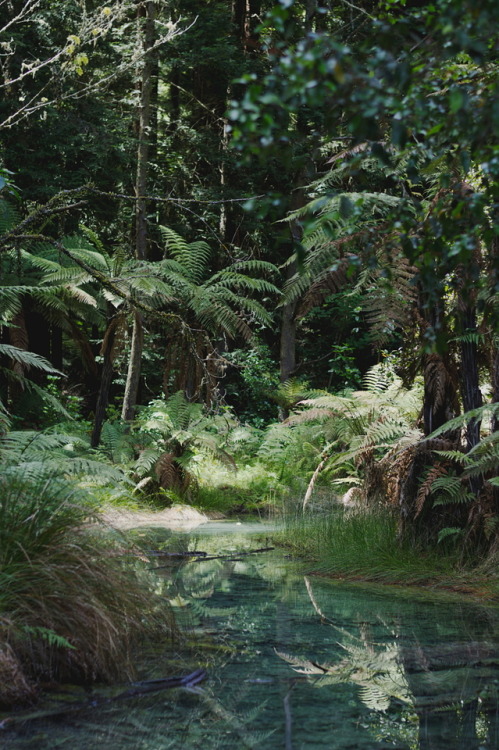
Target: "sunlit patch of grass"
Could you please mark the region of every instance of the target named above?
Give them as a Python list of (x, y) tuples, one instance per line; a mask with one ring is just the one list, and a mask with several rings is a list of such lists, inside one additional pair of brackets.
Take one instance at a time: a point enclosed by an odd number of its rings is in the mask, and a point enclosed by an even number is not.
[(5, 705), (33, 699), (39, 680), (91, 682), (126, 677), (131, 671), (131, 656), (133, 645), (142, 636), (171, 626), (167, 612), (155, 613), (151, 582), (146, 575), (124, 566), (109, 536), (85, 526), (91, 513), (85, 494), (60, 478), (33, 476), (26, 472), (15, 475), (11, 473), (0, 478), (0, 685), (0, 701)]
[(232, 469), (211, 458), (204, 458), (196, 463), (196, 474), (198, 481), (198, 489), (195, 500), (195, 505), (204, 511), (217, 511), (227, 515), (248, 512), (252, 513), (267, 512), (279, 503), (284, 489), (273, 472), (269, 471), (262, 463), (247, 464), (236, 469)]

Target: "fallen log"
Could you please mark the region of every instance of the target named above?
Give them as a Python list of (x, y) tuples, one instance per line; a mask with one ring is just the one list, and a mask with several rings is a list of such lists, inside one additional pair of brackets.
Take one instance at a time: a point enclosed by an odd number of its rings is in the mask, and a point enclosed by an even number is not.
[[(231, 561), (240, 561), (244, 555), (245, 556), (270, 551), (275, 549), (275, 547), (263, 547), (265, 548), (260, 548), (243, 552), (235, 552), (231, 554), (227, 554), (208, 556), (207, 553), (194, 553), (197, 555), (192, 562), (197, 561), (208, 561), (221, 559)], [(163, 566), (154, 566), (148, 570), (156, 570), (170, 567), (165, 565)], [(171, 555), (180, 555), (184, 557), (190, 557), (190, 553), (171, 553)]]
[(41, 710), (28, 712), (24, 711), (0, 720), (0, 730), (5, 730), (20, 724), (31, 721), (56, 718), (91, 709), (91, 710), (121, 700), (138, 697), (157, 691), (179, 687), (189, 689), (193, 688), (207, 677), (206, 671), (200, 668), (186, 675), (147, 680), (132, 683), (126, 690), (114, 696), (94, 696), (89, 700), (62, 706), (49, 710)]

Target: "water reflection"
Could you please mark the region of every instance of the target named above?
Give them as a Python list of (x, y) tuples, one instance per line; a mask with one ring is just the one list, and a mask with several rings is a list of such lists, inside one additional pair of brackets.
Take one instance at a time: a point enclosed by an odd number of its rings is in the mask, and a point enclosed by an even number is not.
[[(380, 617), (380, 621), (387, 637), (393, 639), (380, 643), (375, 642), (367, 624), (359, 623), (358, 634), (337, 625), (327, 617), (318, 605), (310, 580), (305, 576), (304, 582), (311, 604), (323, 623), (327, 623), (337, 632), (339, 644), (344, 651), (344, 656), (334, 663), (321, 662), (313, 658), (305, 659), (282, 653), (277, 654), (298, 673), (308, 676), (314, 686), (318, 688), (345, 683), (357, 685), (359, 699), (370, 710), (384, 713), (399, 707), (412, 709), (419, 723), (418, 743), (411, 743), (424, 750), (443, 748), (460, 748), (499, 747), (498, 699), (499, 651), (496, 644), (487, 641), (449, 642), (427, 645), (420, 640), (407, 638), (400, 624), (395, 628), (386, 625)], [(494, 636), (496, 629), (491, 622), (490, 635)]]
[(266, 528), (211, 524), (188, 536), (155, 529), (152, 534), (141, 528), (135, 539), (146, 550), (195, 554), (181, 562), (172, 557), (150, 556), (150, 565), (158, 568), (158, 591), (170, 600), (189, 637), (178, 646), (172, 668), (170, 646), (158, 644), (141, 665), (141, 677), (153, 678), (202, 666), (209, 672), (208, 681), (190, 690), (174, 690), (88, 711), (61, 720), (32, 722), (0, 736), (8, 740), (7, 748), (47, 750), (56, 747), (94, 750), (96, 742), (121, 750), (212, 749), (244, 747), (261, 749), (310, 750), (325, 748), (332, 750), (497, 750), (499, 746), (499, 619), (497, 610), (462, 600), (335, 583), (303, 575), (298, 566), (278, 551), (241, 555), (266, 544)]

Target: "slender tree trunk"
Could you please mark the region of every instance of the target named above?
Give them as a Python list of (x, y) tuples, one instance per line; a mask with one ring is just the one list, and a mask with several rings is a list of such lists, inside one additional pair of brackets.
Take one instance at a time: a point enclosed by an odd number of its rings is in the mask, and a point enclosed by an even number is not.
[[(496, 346), (493, 354), (492, 373), (492, 403), (499, 403), (499, 346)], [(492, 421), (492, 431), (499, 431), (499, 416), (496, 415)]]
[[(459, 413), (459, 407), (457, 395), (457, 379), (453, 374), (453, 368), (445, 355), (437, 352), (423, 354), (423, 369), (424, 387), (423, 410), (424, 434), (428, 435), (454, 417)], [(421, 316), (421, 336), (423, 340), (428, 328), (439, 332), (444, 325), (444, 307), (442, 298), (429, 300), (422, 289), (420, 290), (419, 301), (419, 308)], [(449, 439), (455, 439), (456, 433), (445, 435)]]
[[(492, 354), (491, 371), (492, 403), (499, 403), (499, 335), (496, 333), (499, 329), (499, 316), (494, 307), (492, 310), (492, 319), (489, 324), (492, 330)], [(499, 286), (499, 237), (494, 237), (491, 243), (490, 254), (490, 261), (489, 279), (490, 289), (493, 295)], [(499, 431), (499, 414), (492, 419), (491, 428), (493, 432)], [(498, 506), (499, 504), (499, 488), (496, 488), (496, 493), (498, 497)]]
[[(285, 305), (282, 310), (280, 338), (280, 379), (283, 383), (292, 376), (296, 368), (296, 324), (295, 317), (296, 303), (292, 302)], [(288, 265), (287, 276), (287, 280), (296, 274), (296, 263)]]
[[(281, 322), (280, 353), (280, 382), (285, 382), (296, 371), (296, 321), (295, 317), (297, 302), (286, 304), (283, 308)], [(309, 182), (315, 170), (315, 165), (312, 159), (308, 157), (303, 157), (302, 165), (294, 179), (294, 184), (302, 186)], [(297, 221), (293, 221), (291, 225), (292, 251), (296, 252), (297, 246), (302, 240), (302, 229)], [(303, 206), (305, 202), (305, 193), (302, 187), (294, 191), (290, 206), (291, 210), (295, 210)], [(309, 32), (312, 27), (312, 19), (317, 4), (309, 0), (306, 13), (305, 24), (305, 31)], [(297, 130), (304, 142), (308, 136), (308, 126), (299, 112), (297, 120)], [(297, 263), (293, 262), (287, 266), (287, 281), (297, 272)], [(281, 409), (281, 417), (285, 418), (287, 414)], [(310, 146), (310, 151), (314, 149)]]
[(100, 441), (103, 423), (106, 415), (106, 411), (109, 401), (109, 394), (112, 381), (114, 363), (116, 348), (116, 340), (122, 324), (116, 317), (109, 322), (104, 338), (101, 349), (101, 353), (103, 360), (99, 389), (95, 410), (94, 423), (91, 438), (91, 446), (95, 448), (99, 445)]
[[(155, 62), (149, 50), (154, 46), (155, 36), (155, 4), (149, 0), (139, 5), (138, 18), (144, 54), (139, 82), (140, 93), (138, 133), (137, 171), (136, 175), (135, 256), (137, 260), (145, 260), (147, 256), (147, 203), (146, 198), (149, 167), (151, 108)], [(131, 350), (121, 416), (123, 420), (130, 421), (134, 418), (140, 378), (144, 336), (143, 329), (144, 322), (142, 313), (136, 309), (134, 316)]]
[[(461, 318), (463, 339), (461, 345), (461, 389), (464, 412), (481, 407), (483, 403), (482, 395), (479, 386), (478, 358), (477, 343), (474, 337), (478, 335), (475, 310), (473, 304), (467, 304), (462, 313)], [(471, 420), (467, 426), (466, 433), (467, 447), (468, 451), (477, 445), (480, 440), (480, 420)]]
[[(477, 244), (472, 262), (457, 271), (460, 278), (459, 305), (460, 314), (459, 319), (461, 334), (461, 360), (460, 377), (461, 393), (464, 412), (479, 408), (483, 403), (482, 395), (479, 386), (478, 351), (478, 332), (476, 316), (477, 283), (480, 273), (480, 249)], [(466, 448), (469, 453), (480, 441), (481, 419), (471, 419), (466, 426)], [(483, 476), (470, 476), (469, 483), (471, 492), (478, 498), (483, 486)]]
[(149, 0), (139, 6), (139, 24), (143, 24), (142, 29), (142, 42), (144, 53), (142, 68), (139, 83), (140, 93), (138, 127), (138, 141), (136, 187), (136, 228), (135, 257), (139, 260), (144, 260), (147, 255), (147, 203), (146, 199), (149, 168), (151, 133), (151, 102), (154, 86), (155, 61), (149, 50), (154, 46), (155, 38), (155, 4)]
[(122, 414), (121, 416), (123, 420), (128, 421), (134, 420), (141, 369), (141, 361), (144, 341), (143, 314), (138, 309), (134, 313), (134, 320), (130, 353), (130, 357), (124, 396)]

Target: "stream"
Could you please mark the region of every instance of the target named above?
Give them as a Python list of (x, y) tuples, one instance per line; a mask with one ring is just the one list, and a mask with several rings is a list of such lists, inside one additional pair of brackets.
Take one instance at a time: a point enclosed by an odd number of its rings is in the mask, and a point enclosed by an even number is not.
[[(40, 709), (87, 699), (89, 707), (59, 716), (32, 718), (0, 732), (0, 748), (48, 750), (63, 748), (70, 750), (168, 750), (258, 748), (262, 750), (348, 750), (499, 750), (499, 610), (462, 597), (326, 580), (307, 574), (307, 569), (280, 550), (254, 551), (271, 545), (271, 527), (256, 523), (211, 522), (187, 533), (141, 528), (131, 533), (142, 548), (178, 553), (174, 556), (153, 556), (150, 563), (158, 567), (158, 590), (171, 601), (185, 638), (172, 643), (146, 646), (138, 670), (140, 679), (154, 679), (204, 668), (207, 677), (196, 685), (153, 692), (121, 700), (98, 703), (77, 687), (47, 698)], [(188, 551), (207, 554), (190, 557), (181, 557)], [(104, 688), (97, 687), (94, 694), (103, 695)]]

